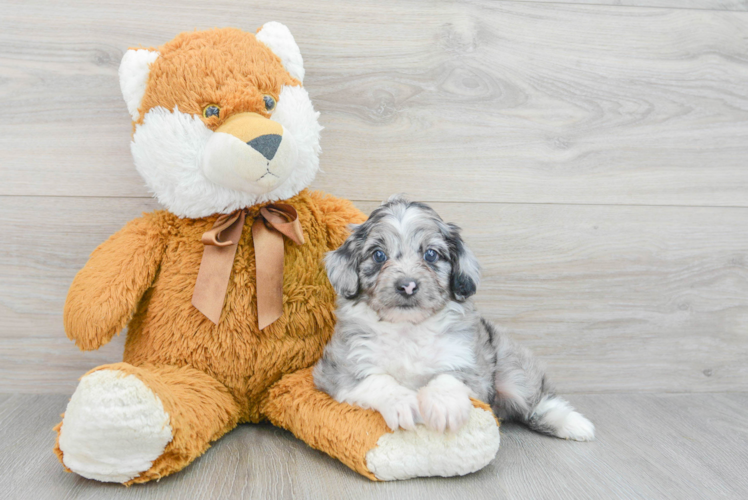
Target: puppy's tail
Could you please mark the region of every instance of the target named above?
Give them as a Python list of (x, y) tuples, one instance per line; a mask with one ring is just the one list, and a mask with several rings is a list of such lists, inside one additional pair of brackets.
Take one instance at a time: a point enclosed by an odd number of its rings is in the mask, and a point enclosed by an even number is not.
[(527, 417), (523, 420), (526, 425), (535, 431), (565, 439), (580, 441), (590, 441), (595, 439), (595, 427), (590, 421), (577, 411), (565, 400), (553, 394), (545, 394)]
[(544, 368), (530, 352), (497, 330), (490, 322), (482, 320), (495, 353), (495, 384), (496, 396), (492, 405), (499, 418), (518, 421), (538, 432), (566, 439), (581, 441), (589, 441), (595, 439), (595, 426), (576, 410), (565, 400), (556, 395), (547, 379)]

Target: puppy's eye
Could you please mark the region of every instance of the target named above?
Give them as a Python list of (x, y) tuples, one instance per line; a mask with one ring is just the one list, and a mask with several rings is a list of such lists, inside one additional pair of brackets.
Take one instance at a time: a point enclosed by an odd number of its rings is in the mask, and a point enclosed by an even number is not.
[(205, 118), (209, 118), (215, 116), (215, 117), (219, 117), (220, 111), (220, 107), (216, 105), (212, 104), (211, 105), (207, 105), (203, 110), (203, 115)]
[(379, 250), (378, 250), (373, 253), (372, 257), (374, 261), (378, 263), (382, 263), (386, 261), (387, 260), (387, 256), (386, 255), (383, 251)]
[(424, 254), (424, 258), (427, 262), (432, 263), (436, 261), (439, 257), (438, 253), (434, 250), (432, 249), (428, 249)]
[(266, 110), (268, 111), (272, 111), (275, 107), (276, 105), (276, 101), (272, 96), (268, 95), (264, 95), (263, 98)]

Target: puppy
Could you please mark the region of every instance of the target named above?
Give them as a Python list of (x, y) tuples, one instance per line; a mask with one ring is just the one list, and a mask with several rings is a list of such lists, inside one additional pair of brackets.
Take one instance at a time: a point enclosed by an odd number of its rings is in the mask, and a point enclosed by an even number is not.
[(470, 297), (476, 292), (480, 276), (479, 265), (471, 251), (465, 247), (458, 227), (444, 222), (435, 211), (426, 205), (395, 196), (374, 211), (366, 222), (358, 226), (340, 248), (327, 254), (325, 262), (329, 278), (338, 295), (336, 331), (314, 370), (315, 385), (336, 400), (379, 411), (391, 429), (413, 429), (419, 422), (439, 432), (457, 430), (466, 423), (472, 406), (471, 397), (487, 402), (499, 418), (519, 421), (535, 431), (563, 438), (584, 441), (594, 439), (594, 425), (555, 394), (541, 366), (526, 349), (516, 344), (477, 312)]

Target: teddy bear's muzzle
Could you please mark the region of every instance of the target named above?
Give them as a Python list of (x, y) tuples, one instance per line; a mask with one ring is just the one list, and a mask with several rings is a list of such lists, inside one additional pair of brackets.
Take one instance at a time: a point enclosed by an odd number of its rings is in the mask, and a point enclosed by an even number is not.
[(291, 134), (279, 123), (266, 118), (256, 113), (240, 113), (232, 116), (213, 133), (206, 145), (202, 158), (202, 171), (208, 179), (221, 186), (254, 194), (263, 194), (271, 191), (279, 186), (287, 179), (295, 164), (298, 156), (296, 144)]

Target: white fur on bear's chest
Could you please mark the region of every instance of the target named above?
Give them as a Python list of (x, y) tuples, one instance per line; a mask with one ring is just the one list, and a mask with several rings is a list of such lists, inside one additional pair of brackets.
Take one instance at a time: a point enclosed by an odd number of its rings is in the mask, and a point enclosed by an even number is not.
[(449, 313), (437, 315), (419, 324), (403, 323), (391, 323), (372, 318), (366, 324), (375, 335), (362, 341), (352, 354), (355, 359), (365, 360), (369, 366), (366, 374), (386, 373), (395, 378), (401, 385), (415, 390), (427, 384), (431, 378), (441, 373), (468, 369), (475, 366), (475, 355), (469, 338), (456, 333), (450, 325), (454, 326)]

